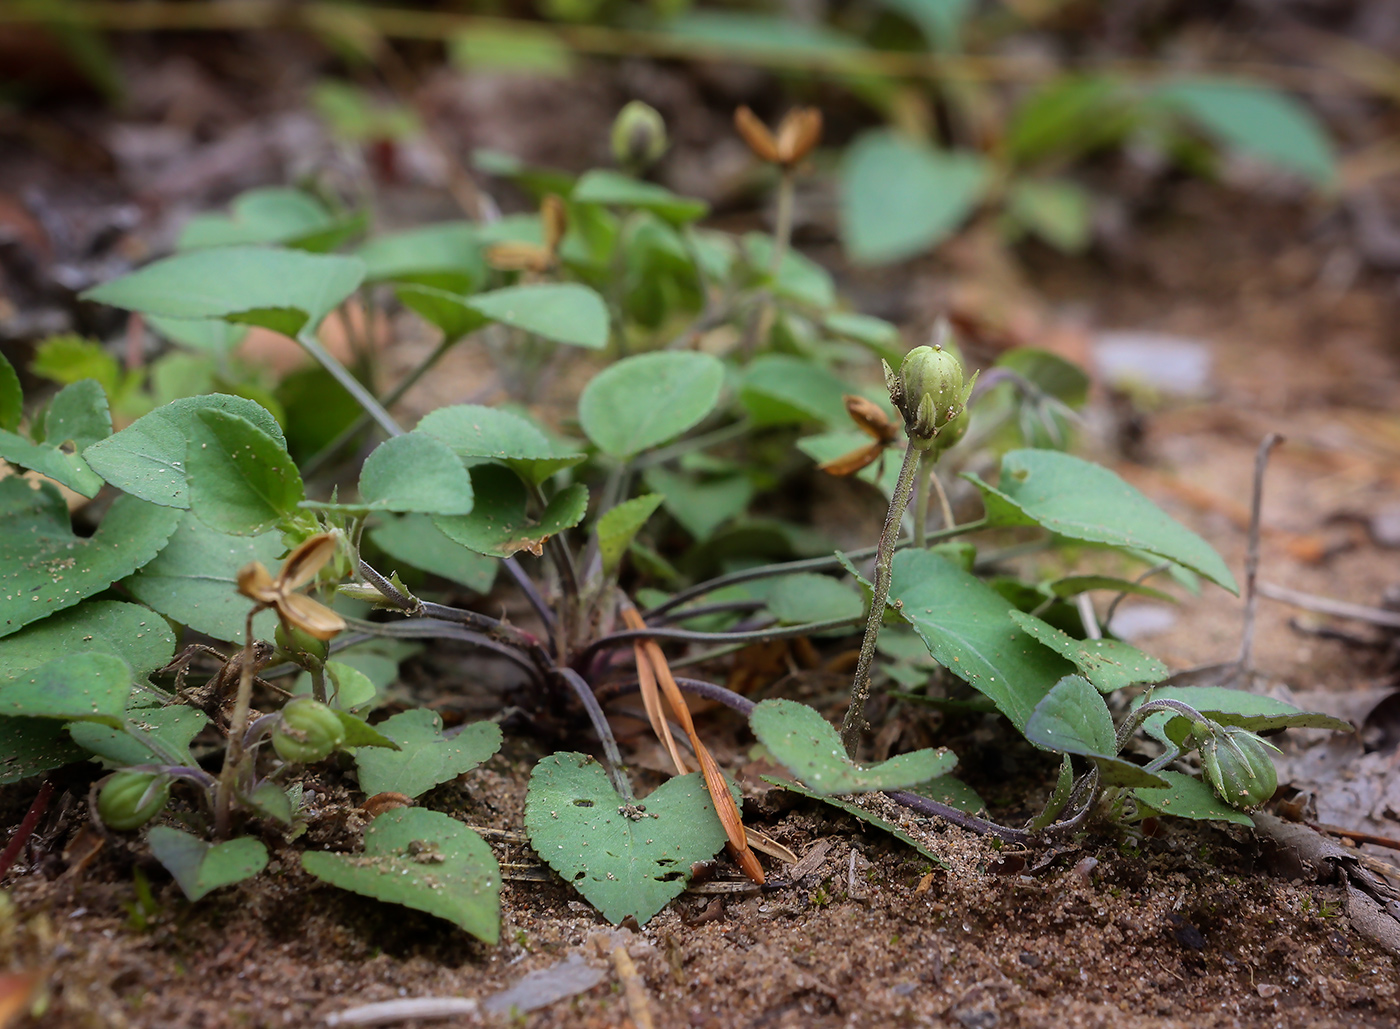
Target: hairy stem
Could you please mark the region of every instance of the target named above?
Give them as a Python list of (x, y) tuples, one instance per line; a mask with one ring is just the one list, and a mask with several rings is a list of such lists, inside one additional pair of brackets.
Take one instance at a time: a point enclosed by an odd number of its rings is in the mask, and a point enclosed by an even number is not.
[(911, 445), (906, 450), (876, 554), (871, 607), (853, 683), (850, 703), (840, 731), (847, 754), (854, 757), (861, 732), (865, 727), (864, 707), (870, 693), (870, 671), (889, 593), (892, 565), (901, 521), (909, 500), (922, 452)]
[(254, 617), (263, 610), (265, 605), (258, 604), (252, 607), (246, 619), (244, 652), (234, 710), (231, 718), (225, 757), (215, 796), (215, 836), (221, 839), (228, 835), (233, 794), (240, 763), (243, 755), (254, 677)]
[(929, 502), (930, 479), (933, 465), (932, 460), (918, 460), (914, 489), (915, 514), (914, 519), (914, 547), (921, 550), (925, 548)]
[(776, 278), (789, 249), (793, 225), (793, 214), (795, 195), (795, 177), (792, 169), (784, 169), (779, 182), (772, 252), (769, 270), (771, 275)]

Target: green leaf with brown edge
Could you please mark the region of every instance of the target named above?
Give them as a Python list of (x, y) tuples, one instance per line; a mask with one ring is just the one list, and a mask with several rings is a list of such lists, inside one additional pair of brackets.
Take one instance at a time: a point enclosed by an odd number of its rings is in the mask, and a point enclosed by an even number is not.
[(1162, 814), (1197, 820), (1225, 821), (1249, 827), (1255, 825), (1250, 816), (1226, 804), (1207, 784), (1193, 776), (1173, 771), (1161, 771), (1158, 775), (1167, 782), (1167, 786), (1158, 788), (1141, 787), (1134, 790), (1134, 795), (1142, 804)]
[(18, 678), (0, 689), (0, 715), (9, 717), (54, 718), (66, 721), (92, 721), (120, 729), (133, 682), (131, 668), (121, 658), (105, 653), (73, 653), (53, 660), (21, 674)]
[(895, 554), (889, 599), (901, 602), (900, 615), (913, 626), (938, 662), (985, 695), (1021, 730), (1037, 704), (1074, 665), (1031, 638), (1012, 618), (1014, 606), (989, 586), (936, 553), (908, 550)]
[(478, 553), (498, 557), (508, 557), (523, 550), (538, 551), (545, 539), (581, 522), (587, 510), (588, 490), (581, 484), (573, 484), (555, 494), (537, 520), (528, 515), (526, 488), (510, 470), (494, 466), (481, 466), (472, 470), (475, 499), (473, 511), (466, 516), (434, 516), (434, 524), (449, 539)]
[(1237, 594), (1235, 578), (1219, 555), (1206, 541), (1171, 518), (1143, 494), (1107, 468), (1064, 453), (1041, 449), (1020, 449), (1003, 454), (999, 484), (994, 488), (970, 472), (964, 475), (982, 491), (991, 526), (1038, 525), (1069, 538), (1143, 551), (1185, 566)]
[(711, 859), (725, 845), (725, 833), (699, 772), (669, 779), (636, 806), (640, 817), (635, 820), (622, 810), (626, 804), (595, 759), (580, 753), (556, 753), (538, 762), (531, 776), (526, 799), (525, 823), (534, 850), (615, 926), (630, 915), (643, 925), (684, 890), (694, 863)]
[(94, 535), (82, 539), (72, 532), (68, 508), (55, 487), (46, 483), (36, 490), (18, 476), (0, 480), (0, 521), (6, 528), (0, 535), (0, 636), (6, 636), (35, 621), (76, 604), (108, 587), (152, 559), (164, 546), (179, 522), (179, 511), (157, 507), (128, 496), (116, 498)]
[(750, 725), (755, 735), (771, 754), (812, 791), (821, 794), (847, 794), (907, 788), (950, 773), (957, 764), (957, 756), (946, 749), (925, 749), (898, 755), (874, 766), (860, 767), (847, 756), (839, 735), (820, 713), (805, 704), (785, 699), (768, 699), (758, 704), (749, 715)]
[(191, 508), (199, 519), (215, 530), (234, 535), (258, 535), (275, 527), (287, 516), (295, 513), (305, 491), (295, 462), (280, 443), (246, 419), (222, 410), (203, 410), (198, 413), (186, 452), (185, 465), (189, 479)]
[(242, 397), (223, 394), (211, 394), (176, 400), (145, 415), (122, 430), (84, 450), (83, 456), (92, 468), (108, 482), (127, 493), (154, 504), (184, 509), (190, 507), (185, 464), (188, 440), (195, 434), (200, 411), (221, 410), (243, 417), (285, 449), (286, 441), (276, 419), (261, 405)]
[(1158, 787), (1164, 784), (1161, 778), (1133, 763), (1119, 757), (1114, 723), (1102, 696), (1088, 680), (1079, 675), (1069, 675), (1062, 678), (1036, 707), (1022, 732), (1034, 744), (1056, 752), (1083, 756), (1093, 761), (1106, 785), (1137, 787), (1141, 786)]
[(243, 837), (212, 845), (193, 835), (162, 824), (151, 829), (147, 837), (147, 843), (153, 855), (173, 876), (189, 900), (196, 901), (214, 890), (255, 876), (266, 867), (268, 860), (267, 850), (262, 842), (253, 838)]
[(382, 901), (394, 903), (443, 918), (493, 946), (499, 938), (501, 871), (489, 846), (475, 832), (447, 814), (420, 808), (390, 810), (374, 819), (366, 830), (362, 854), (304, 853), (301, 860), (304, 870), (331, 885)]
[(1110, 639), (1084, 640), (1077, 639), (1036, 617), (1021, 611), (1012, 611), (1009, 616), (1026, 633), (1072, 662), (1087, 679), (1102, 693), (1109, 693), (1127, 686), (1160, 682), (1168, 676), (1169, 670), (1165, 664), (1123, 641)]

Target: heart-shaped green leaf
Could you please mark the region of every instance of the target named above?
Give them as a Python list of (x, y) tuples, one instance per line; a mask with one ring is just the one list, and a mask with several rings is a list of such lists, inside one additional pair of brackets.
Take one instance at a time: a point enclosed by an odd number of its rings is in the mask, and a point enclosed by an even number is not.
[(1011, 619), (1027, 633), (1074, 664), (1085, 677), (1102, 693), (1109, 693), (1129, 685), (1158, 682), (1167, 677), (1169, 670), (1166, 665), (1125, 642), (1111, 639), (1080, 640), (1029, 614), (1014, 610), (1010, 614)]
[(575, 184), (571, 198), (574, 202), (649, 210), (668, 221), (680, 224), (697, 220), (708, 214), (708, 204), (701, 200), (680, 196), (658, 185), (640, 181), (615, 171), (604, 169), (594, 169), (585, 173)]
[(374, 729), (398, 745), (398, 751), (379, 747), (355, 752), (361, 790), (370, 795), (392, 791), (416, 798), (434, 787), (476, 767), (496, 753), (502, 742), (501, 728), (494, 722), (479, 722), (468, 725), (451, 737), (443, 736), (441, 716), (429, 709), (410, 709), (377, 724)]
[(841, 174), (841, 217), (843, 241), (850, 256), (859, 263), (884, 263), (908, 258), (939, 243), (959, 227), (979, 201), (990, 176), (990, 164), (978, 156), (965, 151), (942, 151), (887, 130), (875, 130), (864, 134), (847, 150)]
[(1064, 677), (1036, 707), (1023, 731), (1031, 742), (1060, 753), (1076, 754), (1093, 759), (1106, 785), (1159, 787), (1163, 785), (1161, 778), (1118, 756), (1115, 726), (1102, 696), (1086, 679), (1076, 674)]
[(525, 419), (509, 412), (478, 405), (455, 405), (436, 409), (423, 418), (414, 430), (446, 443), (458, 457), (470, 462), (483, 459), (502, 461), (528, 482), (539, 484), (559, 470), (584, 460), (585, 455), (563, 446), (550, 439), (538, 428)]
[(434, 516), (434, 523), (449, 539), (478, 553), (498, 557), (508, 557), (522, 550), (539, 551), (545, 539), (579, 523), (587, 512), (588, 489), (581, 484), (574, 484), (562, 490), (551, 498), (545, 510), (536, 521), (527, 514), (527, 495), (524, 485), (508, 470), (493, 466), (482, 466), (472, 470), (475, 499), (472, 513), (464, 516)]
[(800, 423), (819, 421), (829, 425), (850, 427), (850, 420), (845, 408), (844, 395), (851, 391), (849, 386), (830, 372), (808, 361), (787, 354), (768, 354), (755, 359), (744, 374), (739, 397), (759, 425)]
[(120, 727), (132, 686), (132, 672), (125, 662), (110, 653), (76, 653), (60, 657), (21, 674), (18, 678), (0, 689), (0, 715), (64, 719), (68, 721), (95, 721), (114, 727)]
[(179, 318), (225, 318), (264, 326), (294, 337), (316, 326), (358, 287), (365, 274), (365, 265), (356, 258), (254, 246), (229, 246), (179, 253), (83, 293), (83, 298), (142, 313)]
[[(254, 535), (228, 535), (206, 525), (192, 512), (183, 512), (178, 526), (164, 550), (123, 582), (132, 594), (170, 619), (213, 638), (242, 644), (250, 602), (236, 592), (237, 571), (254, 560), (272, 568), (285, 549), (279, 531)], [(259, 638), (271, 638), (276, 624), (276, 614), (267, 610), (254, 617), (254, 633)]]
[(821, 794), (846, 794), (905, 788), (950, 773), (957, 764), (957, 756), (946, 749), (926, 749), (899, 755), (872, 767), (860, 767), (847, 756), (839, 735), (820, 713), (807, 705), (784, 699), (769, 699), (758, 704), (750, 714), (750, 725), (755, 735), (770, 753), (810, 789)]
[(498, 862), (488, 846), (477, 834), (447, 814), (417, 808), (392, 810), (374, 819), (366, 831), (363, 855), (310, 852), (302, 854), (302, 864), (307, 872), (339, 888), (425, 912), (450, 921), (491, 945), (499, 939), (499, 896), (501, 877)]
[(68, 508), (56, 488), (46, 483), (36, 490), (19, 477), (0, 480), (0, 521), (6, 528), (0, 535), (0, 636), (5, 636), (54, 612), (70, 607), (101, 591), (146, 563), (160, 551), (178, 524), (179, 512), (146, 504), (133, 497), (118, 497), (92, 537), (80, 538), (72, 532)]
[(209, 721), (202, 711), (183, 705), (173, 705), (168, 707), (128, 709), (123, 729), (114, 729), (105, 725), (87, 722), (76, 722), (69, 725), (70, 735), (77, 744), (105, 759), (116, 768), (145, 763), (177, 764), (190, 766), (196, 764), (189, 750), (190, 742)]
[(1164, 771), (1158, 775), (1167, 782), (1167, 786), (1157, 788), (1141, 787), (1134, 790), (1134, 796), (1143, 804), (1162, 814), (1197, 820), (1225, 821), (1252, 827), (1254, 823), (1249, 815), (1225, 804), (1207, 784), (1193, 776), (1178, 772)]
[(699, 772), (670, 779), (654, 791), (636, 808), (641, 817), (635, 820), (623, 811), (624, 803), (595, 759), (579, 753), (557, 753), (539, 761), (531, 776), (526, 801), (525, 824), (535, 851), (614, 925), (630, 915), (643, 925), (684, 889), (694, 863), (712, 858), (725, 843), (725, 833)]
[(447, 445), (429, 435), (407, 433), (389, 439), (375, 448), (365, 460), (359, 480), (361, 504), (332, 504), (308, 501), (302, 503), (301, 507), (332, 510), (407, 512), (463, 516), (472, 510), (473, 494), (470, 476), (461, 461)]
[(489, 319), (558, 342), (595, 349), (605, 347), (609, 334), (609, 318), (606, 304), (596, 291), (576, 283), (513, 286), (475, 295), (468, 300), (470, 307)]
[(628, 546), (641, 528), (665, 499), (657, 493), (634, 498), (616, 506), (599, 518), (596, 529), (599, 545), (599, 552), (605, 574), (611, 574), (618, 566)]
[(65, 655), (82, 652), (111, 654), (125, 661), (136, 680), (143, 679), (152, 671), (165, 665), (174, 653), (174, 636), (164, 619), (141, 605), (109, 600), (92, 600), (30, 625), (0, 642), (0, 686), (15, 681), (22, 673)]
[(222, 410), (199, 411), (186, 453), (185, 465), (190, 485), (190, 506), (202, 522), (218, 531), (238, 535), (257, 535), (274, 527), (286, 516), (295, 512), (304, 495), (303, 483), (294, 461), (279, 442), (246, 419)]
[(86, 758), (86, 752), (74, 744), (66, 731), (68, 726), (61, 722), (20, 717), (12, 718), (0, 716), (0, 785), (6, 785), (23, 779)]
[(429, 516), (415, 514), (389, 520), (370, 531), (370, 540), (392, 559), (450, 580), (481, 594), (490, 593), (500, 563), (496, 558), (476, 553), (449, 539), (437, 527)]
[(579, 400), (579, 420), (585, 432), (599, 448), (613, 457), (626, 458), (679, 436), (707, 416), (718, 401), (725, 374), (720, 360), (703, 353), (669, 351), (636, 355), (617, 362), (595, 376), (584, 389)]
[(221, 394), (212, 394), (178, 400), (152, 411), (117, 433), (85, 449), (83, 455), (94, 470), (110, 483), (125, 492), (154, 504), (186, 509), (190, 506), (185, 465), (187, 442), (195, 435), (200, 411), (221, 410), (244, 418), (285, 448), (285, 439), (275, 418), (261, 405), (241, 397)]
[(1040, 525), (1062, 536), (1146, 552), (1188, 567), (1233, 592), (1239, 592), (1232, 573), (1208, 542), (1173, 520), (1147, 497), (1107, 468), (1062, 452), (1041, 449), (1021, 449), (1004, 454), (997, 488), (969, 473), (965, 475), (982, 491), (991, 525)]
[(933, 552), (908, 550), (895, 554), (890, 599), (902, 601), (901, 616), (912, 624), (936, 660), (992, 700), (1018, 728), (1023, 728), (1033, 709), (1058, 680), (1072, 670), (1074, 666), (1027, 635), (1012, 618), (1013, 605), (988, 585)]
[(156, 826), (149, 831), (147, 841), (152, 853), (174, 877), (189, 900), (196, 901), (218, 888), (245, 880), (260, 873), (269, 861), (266, 847), (258, 840), (244, 837), (213, 845), (190, 834), (168, 826)]

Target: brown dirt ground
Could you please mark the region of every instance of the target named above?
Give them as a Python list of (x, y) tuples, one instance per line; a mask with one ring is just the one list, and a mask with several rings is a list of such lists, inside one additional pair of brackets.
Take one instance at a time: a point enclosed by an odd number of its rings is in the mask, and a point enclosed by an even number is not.
[[(1065, 851), (1013, 854), (944, 824), (910, 825), (947, 864), (944, 868), (846, 815), (770, 793), (745, 773), (751, 822), (802, 855), (823, 840), (831, 845), (823, 865), (800, 882), (760, 893), (682, 897), (627, 941), (658, 1026), (1319, 1026), (1394, 1026), (1400, 1018), (1396, 962), (1349, 926), (1338, 887), (1284, 881), (1272, 874), (1249, 832), (1168, 821), (1149, 839), (1097, 824)], [(1230, 511), (1246, 503), (1253, 450), (1265, 431), (1283, 431), (1291, 442), (1276, 455), (1266, 497), (1265, 579), (1366, 604), (1400, 580), (1400, 560), (1335, 515), (1374, 513), (1400, 482), (1400, 368), (1393, 283), (1361, 275), (1340, 281), (1306, 241), (1315, 213), (1186, 184), (1172, 214), (1143, 225), (1130, 265), (1031, 259), (1031, 282), (1053, 309), (1093, 325), (1166, 331), (1209, 340), (1218, 365), (1218, 388), (1206, 401), (1166, 407), (1147, 418), (1146, 465), (1115, 464), (1240, 566), (1245, 536)], [(274, 858), (266, 873), (191, 905), (139, 847), (112, 840), (88, 866), (66, 869), (61, 851), (83, 819), (69, 806), (7, 883), (11, 902), (0, 914), (0, 967), (42, 969), (51, 999), (34, 1026), (226, 1027), (312, 1025), (352, 1005), (407, 996), (485, 997), (577, 949), (609, 972), (597, 987), (519, 1019), (530, 1028), (628, 1025), (630, 1009), (602, 948), (610, 927), (560, 881), (509, 880), (504, 888), (502, 944), (489, 948), (433, 917), (343, 893), (301, 872), (297, 847), (269, 839)], [(1292, 631), (1287, 608), (1264, 602), (1255, 651), (1262, 672), (1297, 689), (1349, 690), (1375, 685), (1388, 673), (1368, 651)], [(989, 722), (950, 727), (967, 776), (1008, 823), (1029, 816), (1045, 796), (1046, 762)], [(424, 798), (476, 825), (519, 829), (527, 773), (540, 752), (518, 737), (484, 767)], [(1143, 644), (1178, 668), (1224, 659), (1238, 649), (1240, 603), (1211, 590), (1180, 607), (1174, 627)], [(332, 777), (310, 844), (351, 847), (364, 824)], [(748, 743), (734, 720), (719, 715), (702, 724), (737, 769)], [(949, 269), (928, 261), (890, 289), (945, 290)], [(150, 876), (157, 905), (138, 928), (134, 867)], [(27, 784), (4, 793), (5, 822), (15, 823), (34, 793)], [(502, 862), (532, 863), (527, 847), (497, 844)], [(1297, 539), (1323, 543), (1321, 560), (1300, 560)]]

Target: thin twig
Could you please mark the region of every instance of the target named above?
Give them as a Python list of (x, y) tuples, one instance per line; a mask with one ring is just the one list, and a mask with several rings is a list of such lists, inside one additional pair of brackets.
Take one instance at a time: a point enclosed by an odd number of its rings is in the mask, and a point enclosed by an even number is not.
[(1311, 594), (1266, 582), (1262, 580), (1256, 584), (1257, 593), (1261, 596), (1309, 611), (1368, 623), (1383, 627), (1400, 629), (1400, 613)]
[[(719, 703), (746, 717), (750, 714), (756, 705), (753, 701), (725, 687), (707, 681), (673, 676), (678, 687), (685, 692)], [(594, 692), (600, 703), (605, 704), (619, 697), (639, 692), (641, 684), (637, 679), (605, 683)]]
[(225, 757), (215, 794), (215, 836), (223, 840), (228, 834), (234, 789), (240, 763), (243, 755), (243, 745), (251, 702), (254, 673), (254, 617), (267, 606), (255, 603), (250, 610), (245, 623), (245, 643), (234, 710), (230, 719)]
[(1241, 672), (1247, 674), (1250, 670), (1258, 601), (1257, 574), (1259, 563), (1263, 485), (1269, 457), (1273, 448), (1285, 438), (1280, 433), (1270, 433), (1261, 443), (1256, 454), (1247, 552), (1245, 563), (1245, 607), (1240, 654), (1237, 663)]
[(800, 625), (769, 628), (740, 632), (721, 632), (715, 633), (660, 627), (655, 627), (637, 630), (622, 630), (596, 639), (581, 651), (574, 663), (581, 666), (599, 650), (629, 644), (638, 639), (652, 639), (707, 643), (745, 643), (766, 642), (777, 639), (805, 636), (836, 629), (851, 628), (859, 623), (860, 618), (848, 618)]

